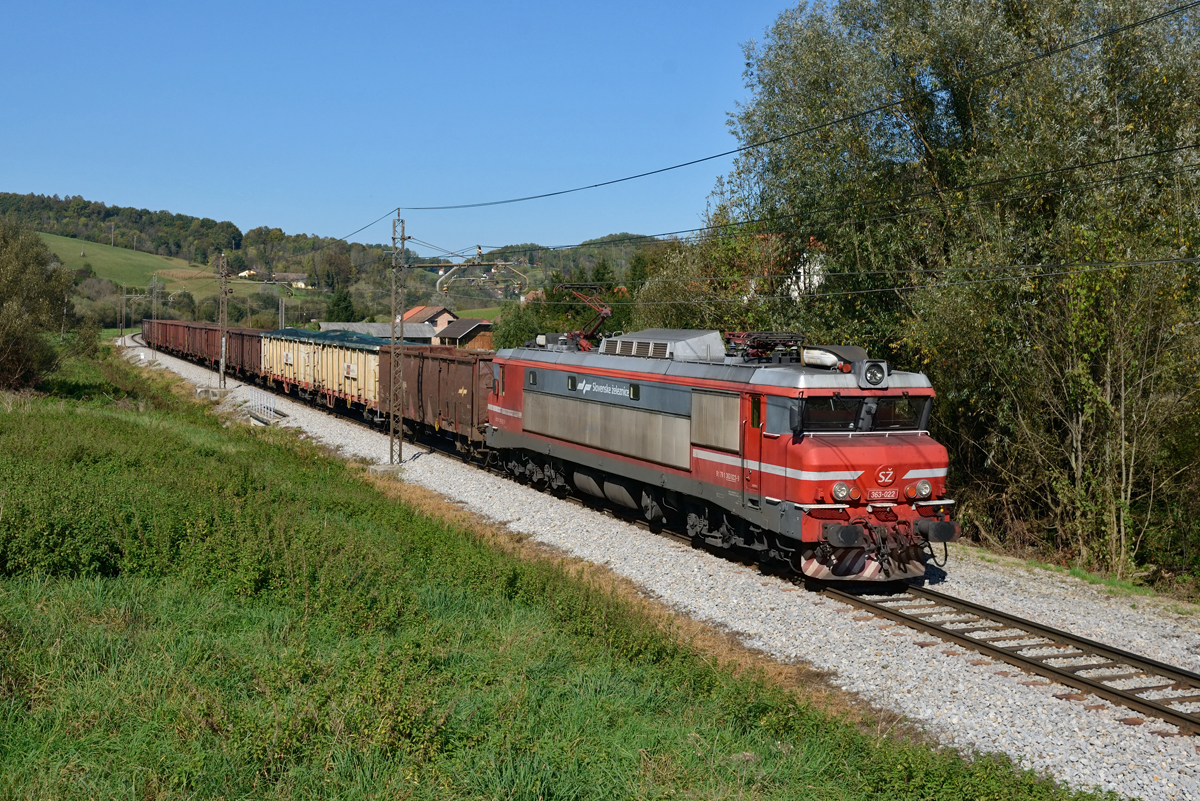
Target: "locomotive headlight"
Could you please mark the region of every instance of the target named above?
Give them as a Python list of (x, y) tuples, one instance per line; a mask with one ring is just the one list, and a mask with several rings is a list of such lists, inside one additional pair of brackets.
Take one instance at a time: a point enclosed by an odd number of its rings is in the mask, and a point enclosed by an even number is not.
[(832, 488), (832, 495), (835, 500), (839, 502), (845, 501), (850, 495), (850, 487), (844, 482), (838, 481)]
[(863, 375), (866, 381), (873, 386), (879, 385), (885, 379), (885, 371), (883, 366), (878, 363), (871, 363), (866, 367)]
[(922, 479), (915, 486), (917, 496), (922, 499), (928, 499), (932, 493), (932, 485), (928, 480)]

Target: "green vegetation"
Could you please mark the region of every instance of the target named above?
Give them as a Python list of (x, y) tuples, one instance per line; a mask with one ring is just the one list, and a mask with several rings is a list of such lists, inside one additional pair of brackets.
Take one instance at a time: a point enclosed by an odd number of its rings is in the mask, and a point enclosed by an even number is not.
[(953, 753), (867, 733), (756, 676), (735, 674), (693, 650), (659, 620), (550, 561), (520, 559), (460, 527), (431, 519), (383, 495), (363, 474), (286, 431), (231, 426), (116, 359), (96, 363), (73, 360), (51, 379), (52, 397), (0, 396), (0, 797), (156, 797), (666, 798), (670, 797), (1011, 799), (1068, 797), (1065, 791), (991, 757), (965, 762)]
[[(195, 295), (216, 293), (217, 277), (211, 267), (189, 263), (181, 259), (163, 257), (99, 243), (68, 238), (40, 232), (40, 237), (68, 269), (75, 271), (90, 269), (95, 277), (143, 291), (157, 279), (164, 296), (178, 290), (183, 290)], [(262, 288), (262, 283), (231, 278), (229, 285), (235, 295), (246, 297)]]
[[(54, 265), (51, 253), (35, 234), (0, 218), (0, 389), (18, 387), (36, 382), (55, 362), (55, 354), (45, 335), (51, 329), (63, 336), (68, 323), (67, 299), (71, 285), (70, 275)], [(81, 340), (89, 348), (96, 340), (95, 326), (89, 326), (87, 336)]]
[[(951, 481), (966, 532), (996, 547), (1127, 578), (1148, 562), (1200, 577), (1200, 404), (1200, 282), (1193, 264), (1200, 229), (1195, 122), (1200, 111), (1200, 49), (1193, 46), (1200, 20), (1151, 2), (1121, 6), (1060, 1), (1018, 6), (882, 0), (801, 5), (783, 12), (762, 39), (747, 45), (745, 79), (751, 98), (731, 115), (732, 132), (747, 146), (710, 198), (709, 231), (690, 242), (655, 246), (631, 326), (801, 331), (811, 340), (860, 345), (902, 368), (925, 371), (939, 392), (933, 431), (951, 452)], [(1131, 26), (1126, 34), (1026, 63), (1054, 43), (1080, 42), (1122, 24)]]
[(164, 257), (119, 247), (40, 232), (40, 237), (66, 267), (73, 271), (87, 269), (86, 265), (90, 266), (96, 276), (138, 287), (147, 287), (156, 272), (183, 270), (206, 273), (208, 278), (213, 278), (212, 271), (206, 267), (190, 264), (185, 259)]
[(460, 318), (465, 318), (486, 319), (493, 322), (500, 316), (503, 307), (496, 306), (495, 307), (468, 309), (457, 309), (456, 312)]

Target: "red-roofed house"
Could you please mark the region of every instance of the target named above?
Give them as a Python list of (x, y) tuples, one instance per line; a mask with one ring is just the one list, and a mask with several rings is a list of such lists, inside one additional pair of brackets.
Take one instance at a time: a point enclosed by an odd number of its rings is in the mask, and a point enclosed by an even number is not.
[(417, 306), (406, 312), (403, 316), (403, 322), (424, 323), (430, 323), (437, 332), (458, 318), (457, 314), (444, 307), (436, 306)]

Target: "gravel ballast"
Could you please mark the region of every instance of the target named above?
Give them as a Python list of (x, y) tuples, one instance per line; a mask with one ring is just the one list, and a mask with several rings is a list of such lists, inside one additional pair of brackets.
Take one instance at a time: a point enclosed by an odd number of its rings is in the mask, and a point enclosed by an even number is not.
[[(405, 443), (404, 481), (426, 487), (538, 541), (613, 570), (680, 613), (732, 631), (746, 644), (786, 663), (804, 663), (831, 674), (836, 684), (873, 704), (905, 715), (943, 743), (966, 751), (1006, 753), (1021, 764), (1079, 787), (1100, 787), (1131, 797), (1200, 799), (1200, 770), (1197, 738), (1162, 735), (1175, 729), (1151, 717), (1138, 726), (1120, 722), (1141, 716), (1090, 695), (1080, 702), (1055, 698), (1072, 690), (954, 645), (886, 621), (737, 564), (479, 470), (454, 459)], [(1073, 577), (991, 558), (972, 547), (954, 546), (942, 580), (931, 588), (1200, 673), (1200, 623), (1159, 601), (1111, 595)], [(277, 398), (277, 408), (288, 415), (283, 425), (293, 426), (349, 456), (384, 465), (388, 460), (388, 436), (284, 398)], [(128, 348), (129, 357), (147, 364), (153, 361), (198, 386), (216, 385), (213, 371), (139, 347)], [(221, 405), (231, 408), (249, 401), (251, 388), (227, 380), (231, 393)]]

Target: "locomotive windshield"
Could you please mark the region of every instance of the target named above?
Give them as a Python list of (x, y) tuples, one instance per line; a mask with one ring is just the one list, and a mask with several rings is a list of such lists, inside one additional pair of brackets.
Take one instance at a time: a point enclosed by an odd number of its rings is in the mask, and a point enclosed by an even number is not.
[(824, 397), (806, 398), (803, 404), (802, 431), (851, 431), (856, 430), (864, 398)]
[(929, 398), (919, 397), (882, 397), (877, 400), (871, 427), (872, 431), (893, 431), (916, 430), (920, 428), (925, 409), (929, 402)]
[(901, 396), (872, 398), (814, 397), (805, 398), (802, 403), (801, 432), (847, 431), (917, 431), (921, 427), (930, 398)]

